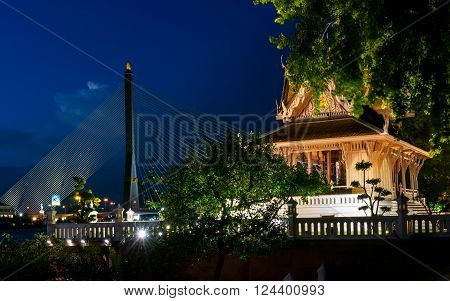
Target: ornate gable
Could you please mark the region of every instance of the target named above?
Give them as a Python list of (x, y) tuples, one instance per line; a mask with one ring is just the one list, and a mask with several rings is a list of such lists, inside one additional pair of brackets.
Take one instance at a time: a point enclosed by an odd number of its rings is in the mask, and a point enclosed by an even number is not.
[(277, 119), (285, 122), (296, 121), (306, 119), (320, 119), (338, 116), (353, 116), (350, 104), (343, 97), (339, 97), (332, 94), (335, 89), (334, 83), (330, 83), (327, 87), (327, 89), (321, 96), (319, 102), (320, 103), (319, 108), (316, 108), (313, 100), (311, 91), (307, 91), (304, 87), (300, 87), (295, 93), (286, 78), (284, 84), (281, 103), (277, 107)]

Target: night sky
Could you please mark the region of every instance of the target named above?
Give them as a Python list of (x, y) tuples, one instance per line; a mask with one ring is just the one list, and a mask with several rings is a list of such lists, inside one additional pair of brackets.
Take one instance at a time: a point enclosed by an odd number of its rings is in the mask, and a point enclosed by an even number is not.
[[(272, 6), (254, 6), (251, 0), (177, 1), (80, 1), (18, 1), (6, 0), (9, 4), (105, 64), (122, 73), (126, 59), (132, 62), (136, 82), (168, 102), (194, 108), (199, 112), (244, 114), (248, 113), (265, 115), (275, 109), (275, 99), (281, 97), (282, 71), (280, 64), (280, 51), (268, 41), (269, 35), (276, 35), (281, 28), (273, 22), (275, 12)], [(3, 75), (0, 84), (2, 110), (0, 121), (0, 194), (16, 182), (19, 177), (35, 164), (98, 105), (106, 95), (122, 84), (122, 79), (107, 69), (44, 30), (25, 17), (5, 6), (1, 0), (0, 5), (0, 53)], [(96, 180), (99, 190), (111, 187), (111, 182)], [(116, 178), (110, 173), (110, 181), (120, 181), (120, 174)]]

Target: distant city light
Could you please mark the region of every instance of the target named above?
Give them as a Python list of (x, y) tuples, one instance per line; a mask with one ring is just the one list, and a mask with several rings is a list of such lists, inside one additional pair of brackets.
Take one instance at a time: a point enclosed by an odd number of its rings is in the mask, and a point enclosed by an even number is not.
[(19, 216), (22, 217), (23, 215), (23, 213), (19, 213)]
[(147, 235), (147, 232), (143, 229), (139, 230), (138, 229), (137, 235), (139, 239), (145, 239)]

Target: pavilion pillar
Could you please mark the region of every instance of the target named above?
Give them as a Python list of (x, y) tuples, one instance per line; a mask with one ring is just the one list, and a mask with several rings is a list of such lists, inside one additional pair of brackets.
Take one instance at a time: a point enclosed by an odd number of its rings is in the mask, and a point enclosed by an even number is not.
[(307, 152), (306, 154), (307, 160), (307, 170), (308, 174), (311, 174), (312, 172), (312, 154), (311, 152)]
[(410, 179), (410, 187), (412, 191), (412, 199), (416, 198), (415, 197), (416, 185), (416, 166), (417, 168), (416, 158), (411, 155), (410, 158), (410, 163), (409, 167), (410, 171), (409, 175)]
[(327, 165), (327, 179), (330, 184), (331, 182), (331, 151), (327, 151), (327, 159), (326, 157)]
[(406, 165), (404, 155), (404, 153), (402, 149), (400, 153), (401, 157), (401, 167), (402, 185), (402, 191), (405, 195), (406, 191)]

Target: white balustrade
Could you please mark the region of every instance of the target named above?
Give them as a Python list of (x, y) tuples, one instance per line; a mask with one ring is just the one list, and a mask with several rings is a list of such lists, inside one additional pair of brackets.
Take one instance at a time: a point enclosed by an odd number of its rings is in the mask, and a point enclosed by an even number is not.
[(72, 223), (65, 223), (47, 224), (47, 230), (48, 234), (58, 239), (64, 239), (79, 240), (83, 239), (98, 240), (102, 239), (121, 240), (124, 236), (133, 237), (138, 230), (145, 229), (151, 234), (156, 234), (158, 230), (158, 222), (156, 221), (141, 222), (137, 221), (131, 222), (104, 222), (80, 224)]
[[(396, 232), (398, 228), (397, 226), (398, 220), (396, 216), (376, 216), (372, 217), (333, 217), (311, 218), (296, 218), (294, 228), (297, 232), (295, 236), (300, 239), (351, 239), (374, 238), (397, 238)], [(421, 215), (407, 216), (407, 236), (443, 236), (450, 237), (450, 214), (444, 215), (435, 215), (431, 216)]]

